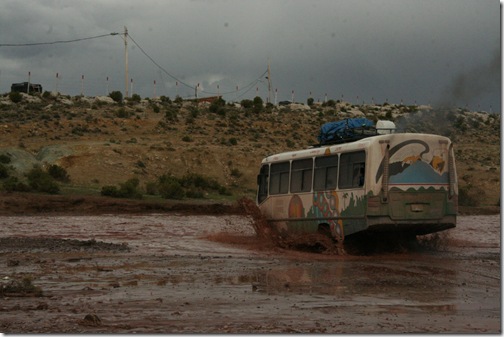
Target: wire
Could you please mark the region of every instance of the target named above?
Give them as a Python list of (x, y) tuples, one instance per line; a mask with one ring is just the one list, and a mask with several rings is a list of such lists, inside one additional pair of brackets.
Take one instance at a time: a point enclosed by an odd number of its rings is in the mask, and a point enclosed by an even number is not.
[(70, 40), (64, 40), (49, 42), (32, 43), (16, 44), (0, 44), (0, 47), (20, 47), (31, 46), (44, 45), (48, 45), (64, 43), (69, 43), (100, 38), (107, 36), (112, 36), (120, 34), (114, 32), (112, 33), (89, 37)]
[[(179, 79), (175, 76), (170, 73), (164, 68), (155, 61), (151, 56), (147, 54), (139, 44), (133, 39), (129, 33), (127, 35), (131, 40), (148, 59), (160, 69), (170, 77), (180, 83), (189, 88), (193, 89), (196, 87), (190, 85)], [(216, 94), (220, 95), (236, 93), (247, 89), (241, 96), (242, 96), (246, 93), (266, 75), (268, 71), (267, 70), (256, 79), (247, 85), (242, 88), (242, 89), (225, 92), (220, 93), (201, 90), (202, 93), (211, 94), (215, 95)]]
[(155, 61), (152, 57), (148, 55), (138, 43), (133, 39), (129, 33), (127, 35), (131, 40), (149, 60), (170, 77), (175, 80), (184, 85), (192, 89), (194, 89), (194, 86), (192, 86), (182, 81), (173, 75), (171, 74), (164, 68)]

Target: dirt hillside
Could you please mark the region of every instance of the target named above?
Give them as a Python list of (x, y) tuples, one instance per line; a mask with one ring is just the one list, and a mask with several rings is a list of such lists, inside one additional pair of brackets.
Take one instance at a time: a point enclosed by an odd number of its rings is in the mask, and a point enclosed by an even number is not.
[(181, 177), (187, 173), (198, 173), (215, 179), (230, 191), (234, 199), (244, 196), (254, 196), (257, 172), (262, 157), (273, 153), (303, 148), (316, 143), (320, 126), (326, 122), (357, 116), (372, 119), (392, 119), (399, 126), (409, 131), (437, 133), (450, 137), (455, 143), (460, 188), (468, 206), (500, 206), (500, 115), (460, 110), (435, 110), (428, 106), (409, 106), (384, 103), (380, 105), (359, 105), (331, 100), (326, 103), (309, 106), (301, 104), (277, 107), (246, 100), (242, 105), (234, 104), (200, 103), (166, 98), (142, 100), (136, 98), (117, 103), (108, 97), (71, 97), (50, 93), (39, 96), (20, 95), (21, 99), (15, 99), (7, 93), (0, 97), (0, 154), (9, 157), (9, 175), (16, 175), (22, 180), (25, 174), (37, 164), (43, 166), (55, 164), (67, 170), (70, 180), (63, 185), (62, 193), (81, 194), (98, 194), (103, 186), (120, 184), (131, 178), (138, 178), (143, 191), (149, 182), (155, 182), (163, 174)]

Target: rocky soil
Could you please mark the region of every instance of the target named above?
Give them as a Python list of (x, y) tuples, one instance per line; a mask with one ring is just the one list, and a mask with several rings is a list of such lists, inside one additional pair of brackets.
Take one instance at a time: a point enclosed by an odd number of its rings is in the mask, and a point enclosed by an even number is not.
[(70, 180), (62, 185), (62, 194), (97, 195), (103, 186), (120, 184), (131, 178), (137, 178), (144, 193), (149, 182), (154, 182), (163, 174), (180, 177), (187, 173), (195, 173), (214, 178), (232, 192), (231, 200), (244, 196), (254, 196), (257, 170), (263, 157), (273, 153), (303, 148), (316, 143), (316, 138), (323, 123), (350, 117), (366, 117), (373, 120), (392, 119), (401, 128), (407, 131), (435, 133), (450, 137), (455, 143), (459, 181), (462, 192), (461, 204), (469, 206), (491, 207), (500, 206), (500, 115), (454, 109), (433, 109), (428, 106), (408, 106), (385, 103), (381, 105), (354, 105), (348, 102), (330, 101), (310, 107), (300, 104), (277, 107), (265, 105), (248, 107), (226, 104), (221, 106), (180, 100), (174, 102), (165, 97), (159, 99), (127, 100), (122, 104), (115, 103), (110, 97), (72, 97), (46, 93), (41, 96), (29, 96), (22, 93), (20, 102), (14, 103), (7, 94), (0, 96), (0, 154), (9, 156), (9, 174), (25, 179), (24, 174), (36, 165), (58, 165), (68, 172)]

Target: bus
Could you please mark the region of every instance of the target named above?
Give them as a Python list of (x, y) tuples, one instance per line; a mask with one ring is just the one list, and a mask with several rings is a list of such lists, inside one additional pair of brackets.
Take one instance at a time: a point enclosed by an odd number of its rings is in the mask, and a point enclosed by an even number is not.
[(282, 233), (323, 233), (331, 236), (336, 242), (343, 243), (344, 238), (363, 231), (398, 232), (412, 236), (429, 234), (455, 227), (458, 208), (458, 187), (453, 145), (449, 138), (439, 135), (395, 132), (392, 127), (388, 132), (379, 131), (371, 135), (365, 135), (354, 140), (314, 146), (306, 149), (270, 155), (262, 160), (257, 180), (257, 190), (256, 203), (269, 224)]

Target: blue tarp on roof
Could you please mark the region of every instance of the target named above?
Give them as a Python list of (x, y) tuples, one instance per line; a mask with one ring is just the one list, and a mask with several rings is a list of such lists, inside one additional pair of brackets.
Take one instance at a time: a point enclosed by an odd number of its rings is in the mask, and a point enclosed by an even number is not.
[(354, 129), (360, 129), (365, 128), (374, 127), (374, 123), (372, 121), (365, 118), (351, 118), (340, 121), (324, 123), (320, 130), (320, 135), (317, 137), (320, 144), (325, 144), (341, 140), (354, 138), (358, 135), (354, 131)]

